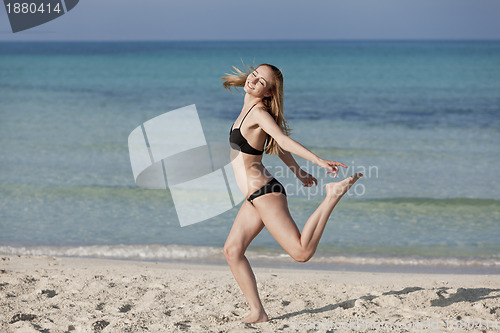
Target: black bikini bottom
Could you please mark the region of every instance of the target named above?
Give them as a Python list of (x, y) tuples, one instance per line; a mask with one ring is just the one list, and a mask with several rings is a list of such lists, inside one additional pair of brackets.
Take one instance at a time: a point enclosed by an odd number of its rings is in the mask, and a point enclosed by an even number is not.
[(284, 194), (286, 197), (286, 192), (284, 186), (278, 181), (274, 178), (273, 179), (249, 196), (247, 200), (253, 205), (253, 201), (254, 199), (263, 195), (275, 192)]

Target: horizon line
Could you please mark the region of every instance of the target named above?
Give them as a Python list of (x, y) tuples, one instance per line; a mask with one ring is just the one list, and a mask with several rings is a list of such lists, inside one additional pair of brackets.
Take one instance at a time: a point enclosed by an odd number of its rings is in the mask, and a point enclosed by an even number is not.
[(0, 40), (0, 42), (16, 43), (19, 42), (54, 42), (77, 43), (86, 43), (90, 42), (95, 43), (116, 42), (114, 43), (129, 42), (143, 43), (154, 42), (184, 42), (188, 43), (193, 42), (203, 43), (220, 42), (236, 43), (247, 42), (500, 42), (500, 38), (429, 38), (417, 38), (405, 39), (391, 38), (353, 39), (342, 38), (338, 39), (242, 39), (238, 40), (234, 39), (149, 39), (151, 40), (145, 39), (110, 39), (98, 40), (94, 39), (70, 40)]

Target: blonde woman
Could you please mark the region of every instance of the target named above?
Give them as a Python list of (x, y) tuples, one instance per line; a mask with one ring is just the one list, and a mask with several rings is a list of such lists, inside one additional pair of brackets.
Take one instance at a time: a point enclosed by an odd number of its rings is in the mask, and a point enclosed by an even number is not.
[(265, 227), (287, 253), (297, 262), (307, 262), (315, 252), (327, 222), (334, 208), (341, 198), (362, 174), (356, 174), (338, 183), (330, 183), (326, 185), (326, 197), (306, 223), (301, 234), (289, 212), (285, 189), (266, 169), (262, 162), (263, 152), (278, 155), (280, 158), (306, 187), (317, 185), (317, 179), (300, 168), (291, 154), (299, 156), (325, 169), (336, 177), (340, 167), (346, 167), (343, 163), (322, 159), (288, 136), (288, 128), (283, 112), (283, 77), (281, 71), (273, 65), (262, 64), (253, 70), (241, 71), (234, 67), (236, 72), (222, 77), (224, 87), (228, 89), (232, 87), (242, 87), (245, 93), (242, 111), (231, 128), (230, 135), (232, 165), (235, 173), (237, 184), (247, 199), (241, 206), (224, 246), (224, 254), (230, 268), (250, 307), (250, 314), (241, 321), (248, 323), (255, 323), (269, 321), (259, 296), (255, 277), (245, 254), (246, 249), (259, 232)]

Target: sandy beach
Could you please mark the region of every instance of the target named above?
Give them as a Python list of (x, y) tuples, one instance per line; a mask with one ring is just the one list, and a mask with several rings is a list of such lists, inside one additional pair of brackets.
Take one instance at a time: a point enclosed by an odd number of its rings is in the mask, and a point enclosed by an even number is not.
[(0, 264), (0, 332), (273, 332), (364, 332), (383, 331), (406, 332), (500, 332), (500, 275), (414, 274), (322, 271), (256, 267), (255, 272), (263, 302), (270, 318), (268, 323), (249, 325), (238, 322), (248, 311), (245, 300), (227, 266), (174, 263), (37, 256), (2, 256)]

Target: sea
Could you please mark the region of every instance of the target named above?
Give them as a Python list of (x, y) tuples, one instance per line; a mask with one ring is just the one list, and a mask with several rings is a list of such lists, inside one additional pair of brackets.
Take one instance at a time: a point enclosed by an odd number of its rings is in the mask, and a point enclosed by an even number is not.
[[(295, 264), (265, 228), (252, 242), (247, 256), (254, 265), (327, 269), (334, 270), (441, 272), (500, 274), (500, 138), (500, 41), (154, 41), (149, 42), (0, 42), (0, 255), (40, 255), (202, 263), (224, 263), (222, 248), (241, 204), (204, 221), (181, 228), (170, 190), (144, 189), (135, 184), (128, 148), (128, 135), (147, 120), (194, 103), (207, 142), (227, 142), (230, 128), (243, 106), (242, 90), (230, 92), (222, 87), (220, 77), (233, 71), (232, 65), (242, 69), (268, 62), (280, 68), (284, 76), (284, 114), (292, 129), (291, 137), (321, 157), (346, 163), (337, 180), (306, 160), (297, 157), (298, 163), (317, 178), (320, 186), (304, 189), (276, 156), (264, 156), (264, 164), (287, 188), (289, 209), (300, 230), (324, 198), (324, 185), (362, 171), (365, 175), (337, 205), (327, 225), (315, 256), (307, 264)], [(210, 196), (199, 196), (200, 203), (210, 202)]]

